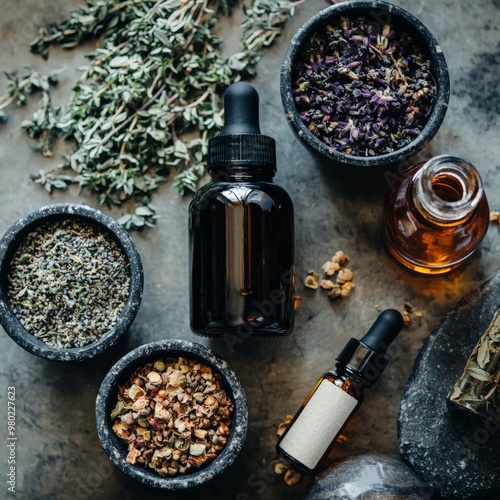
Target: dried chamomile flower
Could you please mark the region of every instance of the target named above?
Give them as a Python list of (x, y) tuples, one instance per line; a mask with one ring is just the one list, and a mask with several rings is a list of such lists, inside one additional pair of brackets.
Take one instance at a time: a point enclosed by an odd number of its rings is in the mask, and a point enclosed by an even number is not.
[(353, 279), (353, 275), (352, 271), (347, 268), (344, 268), (339, 270), (337, 277), (337, 283), (340, 284), (350, 281)]
[(304, 281), (304, 285), (309, 288), (313, 289), (317, 289), (319, 285), (319, 274), (317, 274), (314, 270), (310, 270), (307, 276)]
[(340, 285), (337, 284), (336, 283), (328, 293), (329, 298), (333, 299), (341, 297), (342, 293), (342, 289)]
[(350, 295), (351, 290), (355, 288), (355, 284), (352, 282), (347, 282), (341, 285), (341, 295), (342, 297), (346, 297)]
[(322, 289), (329, 290), (331, 289), (336, 285), (330, 280), (325, 279), (321, 281), (320, 285)]
[(339, 262), (335, 261), (327, 261), (323, 264), (322, 269), (326, 275), (331, 276), (340, 269), (340, 265)]
[(338, 250), (332, 258), (332, 262), (342, 265), (349, 259), (342, 250)]

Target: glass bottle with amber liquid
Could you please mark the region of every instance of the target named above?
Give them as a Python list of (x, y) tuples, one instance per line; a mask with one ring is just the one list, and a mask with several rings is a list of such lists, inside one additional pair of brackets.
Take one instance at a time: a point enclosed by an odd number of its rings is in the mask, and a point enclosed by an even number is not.
[(385, 207), (385, 239), (388, 250), (403, 265), (417, 272), (429, 274), (438, 274), (447, 272), (455, 268), (467, 259), (477, 248), (487, 232), (489, 221), (489, 208), (479, 173), (474, 166), (464, 159), (448, 155), (441, 155), (409, 168), (401, 182), (388, 195)]
[(275, 140), (261, 133), (259, 123), (259, 98), (257, 92), (249, 83), (237, 82), (229, 87), (225, 94), (225, 120), (223, 132), (209, 141), (208, 170), (212, 180), (197, 192), (189, 208), (190, 308), (190, 322), (192, 331), (197, 334), (212, 337), (223, 337), (231, 346), (242, 342), (249, 337), (271, 337), (288, 335), (292, 331), (294, 316), (294, 215), (292, 202), (285, 190), (273, 182), (276, 171)]
[(320, 466), (331, 445), (337, 440), (353, 414), (363, 401), (365, 388), (371, 386), (379, 377), (389, 362), (386, 352), (392, 342), (400, 332), (404, 323), (401, 313), (393, 309), (387, 309), (380, 313), (373, 325), (360, 341), (352, 337), (336, 359), (336, 368), (327, 372), (320, 378), (296, 414), (277, 444), (278, 455), (283, 460), (306, 473), (311, 473)]

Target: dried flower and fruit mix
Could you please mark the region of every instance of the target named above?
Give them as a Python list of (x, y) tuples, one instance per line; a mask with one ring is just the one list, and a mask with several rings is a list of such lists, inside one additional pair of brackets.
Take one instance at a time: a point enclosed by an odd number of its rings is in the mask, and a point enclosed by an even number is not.
[(400, 149), (412, 141), (422, 130), (433, 107), (436, 94), (436, 85), (431, 72), (431, 63), (421, 46), (407, 33), (391, 25), (385, 25), (379, 30), (364, 17), (342, 18), (337, 25), (329, 25), (322, 31), (316, 33), (304, 47), (294, 66), (294, 93), (296, 105), (302, 120), (309, 130), (327, 145), (343, 153), (359, 156), (371, 156), (384, 154)]
[(128, 297), (130, 284), (129, 266), (125, 253), (107, 231), (78, 218), (72, 218), (44, 223), (26, 235), (13, 255), (8, 276), (8, 295), (11, 307), (24, 328), (30, 333), (51, 346), (59, 348), (71, 348), (82, 347), (97, 340), (107, 333), (117, 324)]
[(135, 371), (125, 385), (119, 387), (117, 403), (111, 413), (111, 418), (114, 422), (113, 430), (128, 446), (127, 462), (131, 464), (141, 464), (156, 471), (162, 477), (188, 473), (194, 467), (199, 467), (215, 458), (226, 445), (231, 427), (231, 415), (234, 408), (233, 403), (223, 387), (220, 375), (207, 366), (197, 361), (180, 357), (176, 359), (165, 359), (149, 363)]

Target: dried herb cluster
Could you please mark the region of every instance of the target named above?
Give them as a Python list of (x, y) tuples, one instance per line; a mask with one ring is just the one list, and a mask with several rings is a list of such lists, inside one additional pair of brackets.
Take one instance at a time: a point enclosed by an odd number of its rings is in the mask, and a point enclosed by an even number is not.
[(203, 175), (208, 141), (223, 125), (220, 95), (232, 82), (251, 74), (262, 55), (262, 49), (272, 43), (297, 5), (303, 1), (271, 0), (255, 0), (251, 7), (244, 7), (242, 50), (226, 58), (222, 53), (222, 39), (212, 31), (221, 15), (230, 13), (237, 1), (229, 0), (138, 0), (121, 2), (117, 0), (86, 0), (86, 4), (61, 23), (40, 30), (40, 35), (31, 45), (32, 50), (47, 59), (51, 45), (73, 48), (88, 38), (104, 35), (101, 46), (87, 55), (90, 62), (74, 85), (71, 99), (63, 107), (53, 107), (49, 85), (57, 82), (54, 75), (46, 76), (30, 71), (21, 78), (8, 74), (8, 93), (0, 99), (0, 111), (12, 102), (24, 103), (28, 94), (41, 89), (40, 109), (22, 125), (31, 137), (38, 138), (40, 151), (46, 156), (52, 156), (51, 148), (58, 137), (74, 139), (76, 150), (54, 169), (41, 173), (33, 178), (50, 192), (52, 188), (65, 189), (71, 182), (97, 194), (100, 203), (120, 204), (132, 198), (139, 209), (120, 220), (128, 229), (154, 225), (157, 216), (150, 202), (152, 194), (165, 179), (170, 168), (177, 170), (176, 184), (180, 192), (195, 191), (198, 179)]
[(220, 375), (213, 372), (211, 368), (197, 361), (180, 357), (176, 359), (158, 360), (136, 370), (125, 385), (119, 387), (118, 400), (110, 416), (114, 422), (113, 431), (128, 444), (127, 462), (133, 464), (141, 464), (156, 471), (162, 477), (185, 474), (193, 467), (198, 467), (215, 458), (226, 445), (230, 430), (233, 404), (222, 386)]
[(99, 339), (116, 325), (129, 294), (130, 279), (128, 261), (123, 251), (108, 233), (82, 220), (73, 218), (43, 224), (28, 234), (23, 240), (13, 255), (8, 276), (8, 295), (11, 307), (25, 329), (39, 339), (54, 347), (61, 348), (82, 347)]
[(455, 384), (449, 396), (449, 401), (460, 408), (468, 410), (485, 420), (491, 420), (500, 425), (500, 391), (498, 390), (500, 382), (500, 312), (498, 310), (487, 329), (475, 347), (461, 375)]
[[(352, 282), (353, 274), (351, 270), (343, 266), (349, 259), (342, 250), (338, 250), (331, 259), (325, 262), (322, 267), (324, 273), (326, 278), (319, 281), (320, 275), (311, 269), (304, 281), (304, 285), (309, 288), (316, 289), (320, 286), (323, 290), (328, 290), (328, 296), (333, 299), (341, 297), (349, 297), (351, 290), (355, 288), (354, 282)], [(331, 280), (337, 272), (336, 283)]]
[(327, 26), (324, 31), (315, 34), (305, 46), (293, 69), (295, 77), (293, 92), (300, 117), (309, 130), (328, 146), (350, 155), (365, 156), (379, 155), (398, 150), (413, 140), (422, 130), (432, 109), (436, 92), (436, 87), (431, 71), (431, 64), (420, 46), (407, 33), (399, 31), (393, 26), (385, 25), (378, 33), (375, 25), (362, 17), (351, 18), (341, 18), (339, 25)]

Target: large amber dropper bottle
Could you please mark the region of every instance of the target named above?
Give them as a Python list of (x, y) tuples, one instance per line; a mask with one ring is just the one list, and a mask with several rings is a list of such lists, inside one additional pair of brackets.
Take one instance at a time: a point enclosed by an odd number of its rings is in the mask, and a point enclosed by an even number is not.
[(385, 207), (385, 240), (390, 253), (402, 264), (415, 271), (428, 274), (438, 274), (448, 272), (462, 263), (476, 250), (486, 233), (489, 223), (489, 209), (479, 173), (474, 166), (464, 159), (448, 155), (442, 155), (411, 167), (401, 182), (389, 193)]
[(294, 316), (293, 302), (294, 292), (294, 220), (293, 203), (285, 190), (273, 182), (276, 171), (275, 140), (261, 133), (259, 123), (259, 95), (250, 84), (238, 82), (231, 85), (225, 92), (225, 122), (223, 132), (209, 141), (208, 170), (212, 180), (200, 189), (193, 199), (189, 209), (190, 309), (191, 327), (194, 333), (205, 336), (224, 338), (230, 347), (251, 337), (285, 336), (292, 332)]

